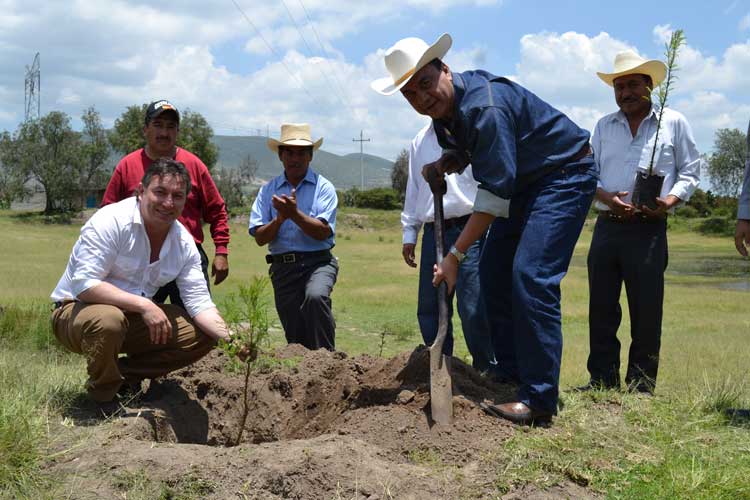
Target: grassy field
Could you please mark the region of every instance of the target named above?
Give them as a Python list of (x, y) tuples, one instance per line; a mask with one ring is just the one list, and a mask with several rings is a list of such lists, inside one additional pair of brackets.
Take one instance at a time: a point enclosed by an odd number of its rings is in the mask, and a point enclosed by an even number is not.
[[(528, 481), (542, 487), (567, 479), (615, 498), (750, 498), (750, 426), (728, 422), (720, 411), (729, 406), (750, 406), (750, 296), (748, 292), (750, 265), (736, 255), (731, 239), (702, 236), (675, 226), (669, 236), (670, 253), (659, 381), (656, 398), (609, 392), (580, 395), (565, 391), (562, 396), (565, 407), (552, 430), (519, 429), (506, 447), (487, 459), (496, 465), (498, 495)], [(48, 324), (49, 296), (63, 270), (81, 224), (47, 224), (38, 216), (0, 211), (0, 255), (0, 312), (0, 497), (39, 498), (51, 480), (40, 470), (55, 443), (46, 423), (60, 418), (60, 409), (83, 391), (84, 369), (81, 359), (59, 351), (50, 335)], [(335, 252), (340, 262), (340, 275), (333, 295), (337, 329), (337, 347), (352, 354), (363, 353), (387, 356), (412, 348), (421, 341), (416, 320), (417, 271), (402, 262), (399, 212), (343, 210), (340, 214)], [(563, 286), (563, 314), (564, 350), (561, 380), (563, 390), (585, 382), (588, 349), (586, 255), (593, 225), (587, 223)], [(245, 223), (233, 223), (229, 280), (212, 290), (218, 304), (253, 276), (267, 273), (261, 249), (247, 235)], [(620, 336), (626, 356), (630, 326), (624, 317)], [(458, 340), (456, 356), (468, 358), (464, 342)], [(283, 336), (276, 322), (272, 342), (283, 343)]]

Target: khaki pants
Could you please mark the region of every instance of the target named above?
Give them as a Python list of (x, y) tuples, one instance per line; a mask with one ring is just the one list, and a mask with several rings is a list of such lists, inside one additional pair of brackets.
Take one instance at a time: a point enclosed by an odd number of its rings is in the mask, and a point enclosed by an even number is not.
[[(91, 398), (97, 401), (109, 401), (113, 399), (123, 382), (136, 383), (145, 378), (155, 378), (193, 363), (208, 353), (215, 346), (215, 341), (197, 329), (185, 311), (180, 307), (164, 304), (159, 304), (169, 319), (173, 330), (169, 341), (165, 344), (155, 345), (151, 343), (149, 332), (140, 314), (125, 312), (114, 306), (102, 304), (88, 304), (80, 302), (69, 302), (58, 308), (52, 314), (53, 333), (65, 348), (86, 357), (88, 374), (87, 389)], [(118, 357), (123, 352), (126, 357)]]

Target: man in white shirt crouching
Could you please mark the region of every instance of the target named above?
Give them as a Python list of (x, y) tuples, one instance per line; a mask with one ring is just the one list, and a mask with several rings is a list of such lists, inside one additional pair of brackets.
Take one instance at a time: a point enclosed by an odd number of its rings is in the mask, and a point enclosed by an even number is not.
[[(436, 262), (436, 249), (434, 239), (434, 202), (430, 188), (421, 173), (423, 165), (436, 161), (443, 152), (438, 144), (434, 129), (431, 122), (413, 139), (409, 152), (409, 168), (404, 207), (401, 217), (403, 229), (403, 258), (410, 267), (417, 267), (415, 260), (415, 247), (420, 228), (424, 225), (420, 262), (417, 317), (425, 344), (430, 346), (438, 334), (438, 290), (432, 285), (433, 267)], [(484, 303), (480, 289), (479, 262), (484, 237), (470, 246), (459, 269), (456, 290), (458, 311), (466, 343), (473, 360), (473, 367), (479, 371), (495, 373), (496, 365)], [(477, 182), (472, 178), (471, 166), (467, 166), (463, 173), (446, 176), (447, 192), (443, 197), (445, 222), (445, 248), (449, 248), (454, 243), (472, 212), (473, 204), (477, 191)], [(449, 321), (447, 338), (444, 344), (444, 353), (451, 356), (453, 347), (452, 322)], [(449, 306), (449, 317), (453, 315), (452, 300)]]
[[(200, 256), (191, 235), (177, 220), (185, 204), (191, 185), (189, 175), (182, 163), (167, 159), (155, 161), (147, 170), (134, 196), (100, 209), (84, 226), (71, 254), (67, 267), (51, 296), (55, 304), (52, 320), (54, 334), (65, 348), (86, 356), (88, 376), (87, 391), (105, 414), (113, 413), (120, 405), (126, 392), (139, 390), (142, 379), (157, 377), (195, 362), (211, 350), (217, 339), (230, 339), (225, 323), (211, 299), (201, 268)], [(186, 308), (152, 302), (151, 298), (160, 287), (175, 279)]]

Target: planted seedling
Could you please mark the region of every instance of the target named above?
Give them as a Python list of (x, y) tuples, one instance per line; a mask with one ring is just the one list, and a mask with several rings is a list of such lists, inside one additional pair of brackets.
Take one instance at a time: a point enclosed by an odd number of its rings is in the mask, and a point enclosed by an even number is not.
[(229, 357), (234, 366), (241, 366), (244, 373), (243, 400), (243, 410), (236, 439), (228, 445), (237, 446), (241, 441), (249, 411), (248, 400), (248, 386), (253, 364), (261, 353), (263, 347), (270, 346), (267, 301), (264, 294), (268, 280), (263, 277), (255, 276), (249, 285), (241, 285), (238, 294), (230, 294), (224, 303), (224, 319), (232, 336), (230, 341), (220, 341), (219, 346)]

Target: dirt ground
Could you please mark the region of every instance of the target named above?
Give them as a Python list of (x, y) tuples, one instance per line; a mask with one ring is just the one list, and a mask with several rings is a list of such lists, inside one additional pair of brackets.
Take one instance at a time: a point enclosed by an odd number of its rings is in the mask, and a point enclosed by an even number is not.
[(429, 424), (429, 353), (424, 347), (387, 359), (363, 356), (349, 357), (342, 352), (310, 351), (294, 344), (276, 352), (274, 368), (251, 374), (248, 392), (249, 413), (240, 445), (234, 446), (242, 413), (243, 374), (227, 372), (228, 360), (222, 352), (214, 351), (197, 364), (150, 383), (142, 400), (111, 420), (98, 419), (93, 404), (80, 400), (61, 425), (57, 447), (47, 470), (64, 480), (59, 489), (75, 498), (133, 498), (133, 491), (140, 491), (143, 498), (159, 494), (164, 498), (352, 499), (557, 498), (595, 498), (595, 494), (571, 482), (542, 492), (528, 485), (501, 496), (493, 485), (501, 471), (486, 457), (498, 451), (515, 431), (511, 424), (486, 415), (477, 405), (481, 400), (496, 403), (512, 400), (515, 388), (492, 382), (456, 358), (452, 360), (455, 425), (448, 427)]

